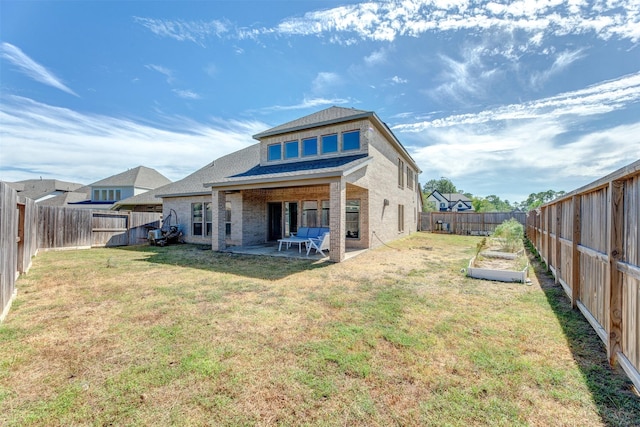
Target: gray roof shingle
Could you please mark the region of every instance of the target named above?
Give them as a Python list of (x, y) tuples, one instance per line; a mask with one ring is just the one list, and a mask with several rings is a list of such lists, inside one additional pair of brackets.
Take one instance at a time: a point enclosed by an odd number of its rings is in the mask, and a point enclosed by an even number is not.
[(248, 147), (222, 157), (208, 164), (195, 172), (180, 180), (157, 189), (152, 192), (158, 197), (165, 197), (195, 195), (205, 195), (210, 194), (210, 189), (204, 187), (204, 183), (215, 182), (222, 180), (227, 177), (245, 172), (259, 165), (260, 161), (260, 143), (256, 143)]
[(255, 139), (260, 139), (266, 137), (300, 130), (313, 127), (325, 126), (334, 123), (352, 120), (360, 118), (372, 116), (374, 112), (334, 106), (303, 117), (272, 128), (257, 134), (252, 137)]
[(93, 187), (115, 187), (130, 186), (138, 188), (153, 189), (172, 182), (154, 169), (143, 166), (139, 166), (137, 167), (93, 183), (90, 185)]

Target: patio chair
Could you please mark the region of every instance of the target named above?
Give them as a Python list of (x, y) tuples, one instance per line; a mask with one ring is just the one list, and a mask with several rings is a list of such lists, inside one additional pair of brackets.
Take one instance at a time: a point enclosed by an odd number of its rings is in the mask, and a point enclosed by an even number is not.
[(330, 232), (326, 232), (317, 238), (310, 238), (307, 242), (307, 257), (310, 253), (311, 249), (315, 249), (316, 253), (320, 253), (324, 256), (323, 250), (330, 250)]

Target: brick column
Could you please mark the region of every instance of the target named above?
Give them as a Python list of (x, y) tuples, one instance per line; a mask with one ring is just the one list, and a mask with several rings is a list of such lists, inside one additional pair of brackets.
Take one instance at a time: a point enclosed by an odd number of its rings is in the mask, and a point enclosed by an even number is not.
[(345, 232), (346, 210), (346, 183), (343, 178), (330, 183), (330, 242), (330, 260), (334, 262), (340, 262), (344, 260), (345, 256)]
[(212, 251), (218, 251), (226, 249), (225, 236), (225, 222), (226, 200), (226, 193), (214, 190), (212, 192)]

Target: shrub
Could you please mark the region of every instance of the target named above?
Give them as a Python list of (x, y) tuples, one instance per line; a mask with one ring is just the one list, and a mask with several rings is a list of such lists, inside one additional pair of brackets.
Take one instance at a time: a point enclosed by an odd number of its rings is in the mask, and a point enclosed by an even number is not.
[(502, 249), (511, 252), (515, 252), (522, 246), (524, 231), (522, 224), (513, 218), (505, 221), (496, 228), (493, 236), (501, 239), (502, 245)]

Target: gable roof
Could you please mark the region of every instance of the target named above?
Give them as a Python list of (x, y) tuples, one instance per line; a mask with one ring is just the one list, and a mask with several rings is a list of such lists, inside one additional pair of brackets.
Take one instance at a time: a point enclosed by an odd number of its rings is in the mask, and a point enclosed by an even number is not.
[(433, 190), (427, 198), (432, 196), (439, 200), (438, 194), (444, 199), (451, 204), (457, 203), (459, 201), (469, 204), (472, 200), (463, 194), (459, 193), (441, 193), (437, 190)]
[(174, 197), (200, 195), (206, 195), (210, 194), (211, 189), (205, 188), (204, 183), (219, 181), (227, 177), (245, 172), (259, 165), (260, 161), (260, 143), (256, 143), (248, 147), (219, 158), (184, 178), (171, 184), (166, 185), (153, 191), (156, 197)]
[(374, 112), (334, 106), (320, 111), (269, 129), (253, 136), (253, 138), (259, 140), (265, 137), (302, 130), (308, 128), (325, 126), (346, 121), (349, 121), (372, 116)]
[(115, 187), (130, 186), (138, 188), (153, 189), (172, 182), (154, 169), (142, 166), (137, 167), (101, 180), (91, 184), (91, 187)]

